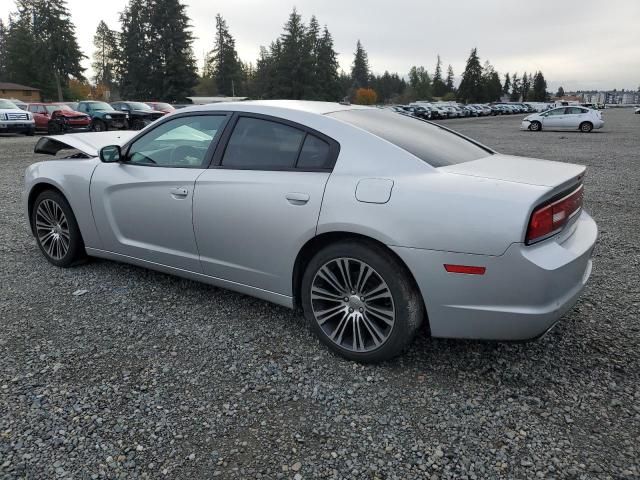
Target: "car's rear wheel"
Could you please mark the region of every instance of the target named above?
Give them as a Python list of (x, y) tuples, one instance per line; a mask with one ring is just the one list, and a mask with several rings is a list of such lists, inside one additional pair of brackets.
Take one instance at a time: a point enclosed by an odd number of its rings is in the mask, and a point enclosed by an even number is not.
[(55, 122), (49, 122), (48, 127), (48, 132), (46, 132), (50, 135), (57, 135), (62, 133), (62, 127), (59, 123), (54, 121)]
[(401, 353), (411, 342), (423, 321), (424, 311), (422, 299), (405, 267), (385, 248), (371, 242), (347, 241), (329, 245), (318, 252), (308, 264), (302, 279), (301, 297), (304, 314), (311, 327), (318, 336), (330, 349), (351, 360), (372, 363), (390, 359)]
[(532, 131), (540, 131), (542, 128), (542, 126), (540, 122), (538, 121), (534, 121), (530, 123), (529, 129)]
[(580, 124), (580, 128), (579, 126), (581, 132), (588, 133), (592, 131), (593, 129), (593, 124), (590, 122), (584, 122)]
[(58, 191), (46, 190), (38, 195), (34, 203), (31, 215), (32, 229), (39, 247), (47, 260), (54, 265), (61, 267), (68, 267), (81, 262), (86, 258), (86, 254), (82, 237), (75, 217), (67, 200)]
[(101, 120), (97, 119), (93, 121), (92, 129), (96, 132), (100, 132), (108, 130), (106, 124)]

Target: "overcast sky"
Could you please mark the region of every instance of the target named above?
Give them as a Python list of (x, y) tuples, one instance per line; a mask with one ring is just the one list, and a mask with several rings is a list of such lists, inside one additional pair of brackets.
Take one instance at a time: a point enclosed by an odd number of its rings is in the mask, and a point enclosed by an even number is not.
[[(341, 67), (348, 71), (352, 61), (356, 40), (360, 39), (369, 55), (370, 66), (376, 74), (387, 70), (405, 75), (412, 65), (423, 65), (432, 73), (437, 53), (441, 55), (445, 67), (451, 63), (457, 76), (461, 73), (471, 48), (477, 47), (482, 62), (488, 59), (500, 73), (542, 70), (552, 90), (563, 84), (566, 90), (585, 89), (636, 89), (640, 84), (640, 0), (540, 0), (527, 2), (519, 0), (369, 0), (362, 2), (343, 0), (183, 0), (192, 23), (195, 37), (194, 50), (201, 68), (204, 53), (212, 48), (214, 17), (219, 12), (225, 18), (235, 39), (240, 58), (255, 63), (260, 45), (267, 45), (280, 34), (291, 9), (295, 6), (306, 21), (314, 13), (322, 25), (326, 24), (333, 36)], [(103, 19), (112, 29), (119, 29), (118, 14), (125, 7), (127, 0), (66, 0), (76, 25), (80, 47), (89, 57), (93, 51), (92, 38), (99, 20)], [(12, 0), (0, 0), (0, 15), (6, 20), (8, 8), (13, 11)]]

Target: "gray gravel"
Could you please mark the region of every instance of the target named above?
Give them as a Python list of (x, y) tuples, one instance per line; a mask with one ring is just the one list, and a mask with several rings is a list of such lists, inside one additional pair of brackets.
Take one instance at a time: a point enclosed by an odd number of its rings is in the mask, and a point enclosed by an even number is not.
[(380, 366), (361, 366), (333, 356), (307, 331), (299, 315), (256, 299), (126, 265), (99, 260), (71, 270), (56, 269), (44, 260), (25, 226), (20, 201), (23, 169), (32, 161), (33, 138), (0, 137), (0, 319), (0, 478), (59, 479), (115, 478), (412, 479), (554, 478), (597, 479), (640, 478), (640, 354), (638, 349), (640, 298), (638, 232), (640, 228), (640, 117), (627, 110), (605, 112), (606, 129), (592, 134), (518, 131), (520, 116), (447, 121), (448, 125), (503, 152), (587, 164), (586, 201), (601, 230), (592, 279), (581, 301), (549, 336), (532, 344), (508, 344), (434, 340), (422, 334), (405, 356)]

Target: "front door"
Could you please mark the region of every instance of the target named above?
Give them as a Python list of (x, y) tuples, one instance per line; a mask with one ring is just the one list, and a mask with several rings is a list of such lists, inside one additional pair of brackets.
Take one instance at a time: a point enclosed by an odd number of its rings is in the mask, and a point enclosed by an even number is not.
[(315, 235), (324, 189), (337, 153), (337, 144), (322, 135), (268, 118), (253, 116), (239, 116), (219, 165), (206, 171), (197, 179), (194, 201), (194, 226), (204, 274), (288, 296), (292, 295), (292, 273), (296, 255), (305, 242)]
[(125, 161), (118, 163), (102, 163), (96, 169), (92, 178), (90, 194), (96, 226), (101, 238), (104, 250), (147, 261), (195, 272), (201, 272), (199, 257), (193, 230), (192, 207), (195, 181), (205, 170), (220, 132), (227, 119), (226, 115), (194, 115), (177, 117), (162, 123), (134, 141), (125, 153)]
[(549, 111), (544, 114), (543, 127), (549, 129), (557, 129), (564, 128), (565, 117), (566, 119), (565, 111), (566, 107), (561, 107)]

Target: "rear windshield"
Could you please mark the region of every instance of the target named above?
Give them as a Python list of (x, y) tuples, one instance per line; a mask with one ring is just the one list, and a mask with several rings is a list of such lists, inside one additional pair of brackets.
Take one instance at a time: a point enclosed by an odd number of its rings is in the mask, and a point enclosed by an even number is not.
[(330, 113), (329, 116), (363, 129), (409, 152), (434, 167), (438, 167), (457, 164), (479, 159), (491, 155), (491, 151), (434, 124), (386, 110), (370, 109), (365, 110), (347, 110)]

